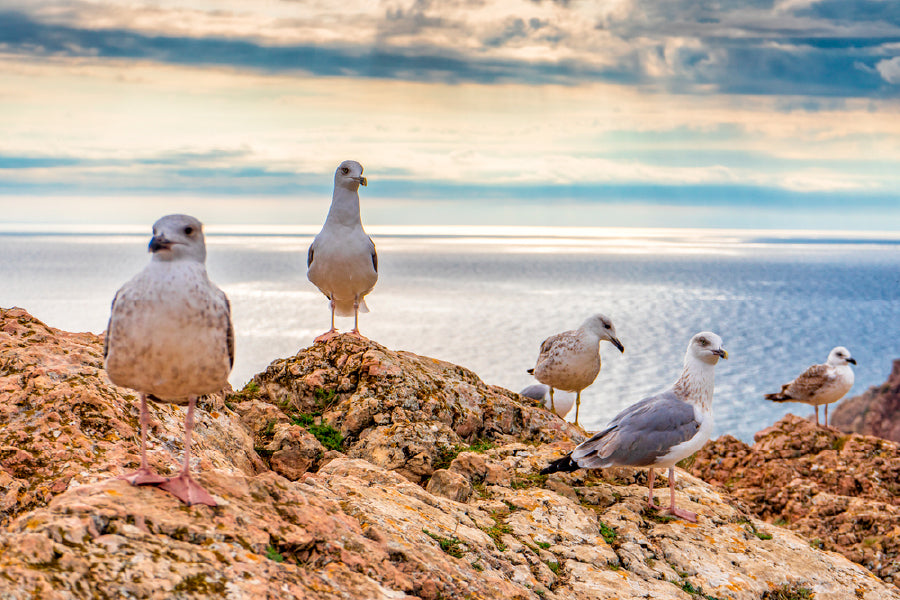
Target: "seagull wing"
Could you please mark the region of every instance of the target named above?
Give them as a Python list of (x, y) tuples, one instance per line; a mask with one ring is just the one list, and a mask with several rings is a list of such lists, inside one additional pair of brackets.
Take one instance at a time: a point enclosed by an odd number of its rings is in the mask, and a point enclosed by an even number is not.
[(232, 319), (230, 302), (226, 295), (222, 291), (222, 295), (224, 298), (227, 312), (226, 315), (227, 321), (226, 344), (229, 357), (229, 362), (231, 368), (234, 364), (234, 331)]
[(818, 390), (833, 380), (835, 376), (834, 369), (825, 364), (818, 364), (810, 367), (787, 386), (784, 392), (792, 398), (802, 400), (810, 397), (816, 394)]
[(110, 337), (112, 329), (113, 321), (113, 317), (115, 313), (115, 305), (119, 295), (119, 291), (117, 291), (111, 304), (110, 315), (106, 331), (106, 335), (104, 337), (104, 343), (103, 354), (104, 360), (107, 358), (109, 350), (110, 341)]
[(315, 240), (310, 246), (308, 251), (308, 255), (307, 266), (310, 267), (314, 259), (314, 252)]
[[(378, 272), (378, 263), (377, 254), (374, 242), (369, 238), (371, 245), (371, 256), (373, 267), (376, 273)], [(310, 256), (311, 257), (311, 253)]]
[(694, 437), (702, 424), (696, 418), (693, 406), (679, 399), (671, 389), (667, 391), (644, 399), (624, 410), (612, 420), (606, 428), (581, 444), (573, 451), (571, 457), (582, 468), (598, 468), (616, 465), (641, 466), (650, 466), (676, 446)]

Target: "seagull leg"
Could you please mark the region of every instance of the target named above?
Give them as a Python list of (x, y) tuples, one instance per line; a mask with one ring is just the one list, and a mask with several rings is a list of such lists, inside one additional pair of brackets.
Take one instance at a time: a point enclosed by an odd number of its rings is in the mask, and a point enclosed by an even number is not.
[(556, 413), (555, 409), (554, 396), (554, 391), (553, 387), (550, 387), (549, 390), (550, 399), (551, 403), (551, 412)]
[(354, 326), (350, 333), (352, 335), (358, 338), (363, 340), (368, 339), (358, 332), (358, 323), (359, 305), (360, 301), (358, 296), (354, 301)]
[(317, 343), (321, 341), (326, 341), (339, 334), (336, 329), (334, 320), (335, 316), (335, 302), (332, 295), (329, 298), (330, 302), (331, 316), (331, 326), (330, 330), (318, 336), (314, 339), (314, 343)]
[(655, 504), (653, 496), (653, 484), (655, 476), (655, 472), (653, 468), (650, 467), (648, 475), (648, 487), (649, 491), (648, 498), (648, 506), (652, 509), (657, 510), (661, 510), (664, 508), (656, 504)]
[(675, 494), (675, 476), (674, 467), (669, 467), (669, 474), (670, 500), (670, 505), (668, 512), (673, 515), (684, 519), (690, 522), (697, 523), (697, 517), (696, 513), (690, 512), (676, 507)]
[(580, 399), (580, 390), (576, 392), (576, 412), (574, 424), (579, 427), (578, 418), (579, 420)]
[(817, 428), (820, 425), (819, 418), (818, 404), (814, 406), (815, 412), (815, 416)]
[(824, 406), (824, 423), (825, 427), (828, 427), (828, 406), (826, 403)]
[(157, 485), (166, 482), (166, 478), (159, 475), (148, 466), (146, 454), (146, 444), (147, 430), (150, 420), (147, 404), (147, 398), (146, 394), (141, 394), (141, 410), (140, 414), (141, 434), (141, 465), (139, 469), (129, 474), (119, 477), (126, 480), (132, 485)]
[(185, 423), (185, 453), (183, 469), (178, 475), (158, 487), (169, 492), (190, 506), (194, 504), (204, 504), (210, 506), (218, 506), (210, 494), (190, 476), (190, 458), (191, 434), (193, 427), (193, 420), (196, 401), (196, 396), (190, 396)]

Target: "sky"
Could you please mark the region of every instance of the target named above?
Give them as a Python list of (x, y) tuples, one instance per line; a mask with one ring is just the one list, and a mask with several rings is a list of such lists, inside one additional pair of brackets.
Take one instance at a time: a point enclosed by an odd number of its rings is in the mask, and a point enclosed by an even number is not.
[(328, 208), (335, 167), (346, 158), (362, 162), (370, 185), (361, 192), (365, 222), (379, 225), (458, 224), (900, 230), (900, 2), (881, 0), (346, 0), (338, 3), (322, 0), (0, 0), (0, 210), (5, 223), (148, 223), (169, 212), (188, 212), (214, 224), (319, 224)]

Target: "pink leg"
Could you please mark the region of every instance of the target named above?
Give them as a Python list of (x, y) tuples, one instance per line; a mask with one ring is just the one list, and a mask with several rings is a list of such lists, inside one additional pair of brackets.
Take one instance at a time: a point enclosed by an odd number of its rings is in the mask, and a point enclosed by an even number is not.
[(824, 406), (824, 421), (825, 427), (828, 427), (828, 406), (826, 403)]
[(819, 416), (818, 405), (817, 405), (813, 408), (815, 408), (815, 413), (816, 425), (818, 426), (820, 425), (819, 420)]
[(178, 475), (158, 487), (169, 492), (190, 506), (194, 504), (204, 504), (210, 506), (217, 506), (216, 502), (206, 490), (190, 476), (190, 460), (191, 434), (193, 427), (193, 419), (196, 400), (196, 396), (191, 396), (189, 402), (185, 423), (185, 453), (183, 469)]
[(330, 330), (318, 336), (314, 339), (314, 343), (317, 343), (321, 341), (326, 341), (338, 335), (335, 325), (334, 319), (335, 315), (335, 303), (333, 298), (334, 297), (330, 298), (331, 320), (331, 326)]
[(677, 508), (675, 500), (675, 476), (674, 467), (669, 467), (669, 474), (670, 498), (670, 505), (668, 512), (673, 515), (684, 519), (690, 522), (697, 523), (697, 514)]
[(134, 485), (158, 485), (168, 480), (158, 474), (148, 466), (146, 454), (146, 445), (147, 429), (150, 419), (147, 404), (147, 398), (146, 394), (141, 394), (140, 425), (141, 423), (141, 465), (139, 469), (129, 474), (119, 477)]
[(649, 490), (648, 501), (648, 505), (651, 509), (658, 510), (662, 510), (662, 507), (656, 504), (655, 504), (653, 496), (653, 484), (655, 476), (655, 472), (653, 468), (650, 468), (648, 475), (648, 486)]
[(354, 302), (354, 326), (350, 333), (356, 337), (364, 340), (368, 339), (358, 332), (358, 319), (359, 297)]

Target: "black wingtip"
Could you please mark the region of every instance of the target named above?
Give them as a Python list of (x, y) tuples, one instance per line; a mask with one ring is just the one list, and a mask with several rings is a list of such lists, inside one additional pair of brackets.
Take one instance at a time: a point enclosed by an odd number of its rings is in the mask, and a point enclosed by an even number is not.
[(527, 373), (533, 375), (534, 373), (534, 369), (532, 368), (526, 371)]
[(551, 474), (557, 472), (571, 472), (581, 468), (576, 462), (571, 459), (571, 455), (568, 455), (553, 461), (545, 468), (540, 471), (540, 474), (545, 475)]
[(781, 393), (773, 393), (771, 394), (767, 394), (763, 397), (767, 400), (775, 402), (783, 402), (792, 400), (792, 398)]

